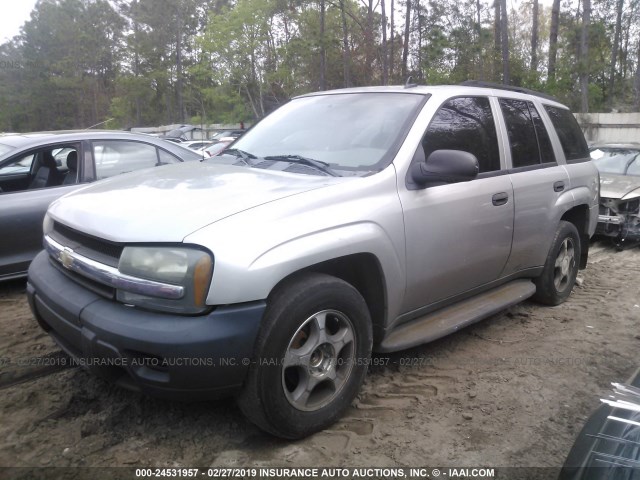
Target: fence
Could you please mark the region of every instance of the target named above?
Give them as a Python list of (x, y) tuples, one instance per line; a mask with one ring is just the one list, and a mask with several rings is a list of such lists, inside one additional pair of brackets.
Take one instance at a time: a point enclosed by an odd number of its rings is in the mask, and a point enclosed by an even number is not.
[[(207, 139), (217, 132), (225, 130), (237, 130), (243, 128), (248, 128), (249, 124), (243, 124), (242, 126), (239, 124), (209, 124), (207, 125), (192, 125), (194, 129), (185, 133), (185, 136), (190, 140), (198, 140)], [(184, 126), (184, 124), (174, 124), (155, 127), (148, 127), (132, 128), (131, 132), (143, 133), (157, 135), (163, 135), (173, 130)]]
[(626, 143), (633, 142), (640, 143), (640, 113), (580, 113), (575, 115), (583, 131), (586, 138), (589, 143)]

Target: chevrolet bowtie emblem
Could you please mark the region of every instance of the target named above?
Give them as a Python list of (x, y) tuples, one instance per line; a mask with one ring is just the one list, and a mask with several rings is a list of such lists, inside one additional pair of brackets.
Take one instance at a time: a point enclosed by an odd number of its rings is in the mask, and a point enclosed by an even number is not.
[(61, 263), (65, 268), (70, 269), (74, 263), (74, 259), (72, 255), (73, 251), (72, 250), (68, 248), (64, 248), (64, 250), (60, 252), (58, 258)]

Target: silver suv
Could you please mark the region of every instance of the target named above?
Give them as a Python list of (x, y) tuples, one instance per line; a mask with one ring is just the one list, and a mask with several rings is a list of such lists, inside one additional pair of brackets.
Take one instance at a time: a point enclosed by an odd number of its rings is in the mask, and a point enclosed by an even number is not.
[(326, 427), (337, 419), (357, 394), (373, 352), (393, 352), (437, 339), (528, 298), (556, 306), (569, 297), (579, 268), (585, 268), (590, 237), (595, 231), (598, 212), (598, 176), (577, 123), (568, 108), (538, 93), (474, 86), (357, 88), (298, 96), (260, 122), (220, 156), (199, 162), (148, 170), (104, 180), (52, 203), (44, 222), (44, 251), (37, 256), (29, 270), (28, 295), (35, 318), (63, 349), (89, 369), (128, 388), (170, 398), (201, 398), (233, 393), (246, 416), (264, 430), (285, 438), (300, 438)]

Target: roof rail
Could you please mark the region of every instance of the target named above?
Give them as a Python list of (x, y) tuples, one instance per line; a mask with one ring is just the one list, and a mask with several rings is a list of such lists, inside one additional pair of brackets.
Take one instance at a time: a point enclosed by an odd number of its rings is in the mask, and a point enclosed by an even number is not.
[(521, 87), (514, 86), (495, 83), (475, 80), (466, 80), (458, 85), (465, 86), (487, 88), (511, 91), (521, 93), (537, 96), (543, 98), (557, 102), (561, 102), (557, 98), (545, 93), (539, 92), (525, 88)]

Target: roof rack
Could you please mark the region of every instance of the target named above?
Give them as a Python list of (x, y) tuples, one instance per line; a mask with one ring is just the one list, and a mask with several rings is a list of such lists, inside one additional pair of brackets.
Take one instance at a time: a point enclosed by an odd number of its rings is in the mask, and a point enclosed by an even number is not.
[(532, 95), (536, 96), (557, 102), (560, 101), (555, 97), (551, 96), (551, 95), (521, 87), (514, 86), (495, 83), (475, 80), (468, 80), (463, 82), (458, 85), (465, 86), (487, 88), (510, 91)]

